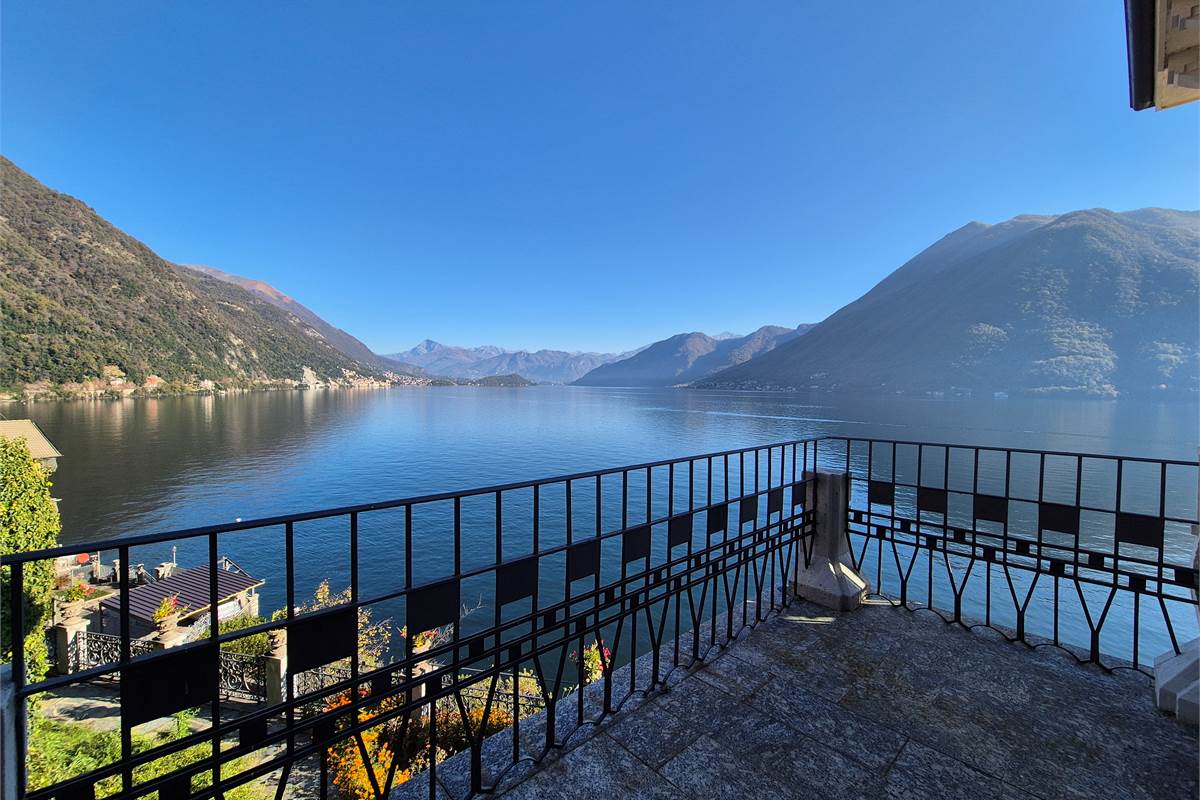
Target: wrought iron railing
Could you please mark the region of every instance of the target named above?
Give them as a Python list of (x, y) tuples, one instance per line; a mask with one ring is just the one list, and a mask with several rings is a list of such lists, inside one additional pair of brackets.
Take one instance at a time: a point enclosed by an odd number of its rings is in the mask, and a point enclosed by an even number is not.
[(821, 444), (826, 463), (848, 472), (849, 488), (848, 526), (855, 565), (879, 595), (907, 608), (935, 610), (946, 621), (970, 627), (986, 626), (1030, 645), (1053, 644), (1106, 669), (1128, 667), (1150, 673), (1153, 657), (1196, 635), (1198, 463), (1105, 455), (849, 438)]
[[(224, 651), (219, 655), (218, 689), (226, 697), (255, 701), (265, 700), (267, 696), (267, 681), (265, 657)], [(81, 631), (75, 635), (72, 645), (74, 654), (70, 662), (72, 672), (96, 670), (101, 667), (117, 665), (121, 662), (122, 642), (121, 636), (93, 631)], [(129, 642), (131, 658), (162, 651), (162, 644), (152, 639), (134, 639)], [(119, 679), (119, 672), (100, 672), (92, 679)]]
[[(76, 649), (76, 656), (73, 663), (75, 670), (88, 670), (106, 665), (112, 665), (121, 662), (122, 640), (120, 636), (100, 632), (82, 631), (75, 635), (73, 643)], [(162, 647), (157, 641), (143, 639), (131, 639), (129, 643), (131, 657), (137, 657), (159, 651)]]
[(219, 657), (218, 680), (218, 690), (227, 697), (253, 701), (262, 701), (267, 699), (267, 677), (266, 660), (263, 656), (242, 654), (233, 652), (220, 652)]
[[(506, 684), (517, 682), (512, 693), (495, 694), (489, 692), (490, 671), (475, 669), (462, 669), (457, 676), (443, 673), (442, 686), (452, 688), (457, 682), (459, 694), (468, 701), (486, 702), (491, 694), (493, 704), (514, 716), (514, 703), (520, 705), (524, 714), (528, 715), (545, 707), (545, 700), (541, 692), (531, 691), (528, 685), (529, 681), (511, 674), (497, 673), (498, 678)], [(292, 676), (294, 692), (299, 696), (310, 695), (335, 686), (343, 685), (352, 679), (350, 666), (330, 665), (321, 666)], [(428, 663), (427, 669), (439, 669), (443, 665)]]
[[(128, 583), (121, 583), (120, 636), (104, 639), (105, 657), (78, 673), (28, 683), (24, 673), (22, 614), (11, 614), (19, 730), (25, 731), (28, 701), (100, 676), (121, 682), (121, 759), (51, 786), (28, 785), (24, 777), (26, 738), (19, 735), (19, 796), (31, 799), (93, 797), (96, 781), (117, 782), (113, 797), (209, 798), (267, 776), (286, 787), (304, 759), (320, 763), (319, 796), (328, 793), (330, 753), (348, 748), (367, 761), (371, 794), (385, 798), (402, 774), (424, 782), (434, 797), (446, 725), (456, 716), (470, 761), (469, 791), (487, 790), (517, 763), (540, 760), (578, 731), (620, 709), (630, 699), (666, 686), (673, 675), (791, 602), (791, 580), (809, 561), (815, 535), (814, 469), (845, 470), (849, 487), (846, 519), (855, 566), (871, 581), (874, 592), (910, 609), (932, 609), (950, 623), (989, 626), (1030, 645), (1056, 644), (1104, 667), (1147, 668), (1148, 656), (1179, 645), (1184, 627), (1195, 626), (1197, 463), (1111, 456), (859, 439), (823, 439), (771, 445), (542, 480), (90, 544), (87, 550), (113, 549), (125, 564), (134, 548), (198, 542), (216, 565), (219, 537), (279, 536), (278, 574), (269, 578), (287, 594), (282, 619), (220, 634), (213, 602), (206, 639), (147, 654), (130, 634)], [(306, 552), (309, 522), (344, 531), (348, 541), (348, 592), (342, 604), (313, 611), (297, 601), (297, 553)], [(260, 698), (257, 665), (231, 677), (221, 647), (273, 630), (286, 634), (287, 679), (281, 701), (232, 709), (222, 704), (229, 684), (247, 687), (241, 698)], [(133, 746), (133, 729), (142, 723), (196, 707), (206, 708), (211, 727), (149, 748)], [(362, 531), (375, 520), (393, 546), (387, 584), (363, 591)], [(364, 661), (360, 613), (373, 610), (409, 632), (400, 651), (385, 649)], [(485, 721), (499, 707), (512, 714), (502, 758), (484, 767)], [(12, 572), (10, 608), (21, 606), (24, 565), (75, 552), (66, 547), (0, 559)], [(397, 755), (377, 764), (369, 741), (409, 742), (420, 727), (425, 756), (405, 764)], [(164, 775), (146, 768), (167, 755), (198, 752), (203, 743), (208, 752)], [(600, 674), (590, 687), (583, 657), (589, 643), (602, 652)], [(461, 599), (479, 594), (486, 612), (463, 616)], [(418, 633), (440, 631), (429, 651), (413, 652)]]
[[(217, 569), (211, 569), (209, 638), (141, 656), (130, 635), (128, 578), (120, 578), (120, 649), (115, 662), (31, 683), (25, 680), (23, 614), (12, 614), (18, 735), (18, 796), (31, 800), (93, 797), (97, 781), (118, 782), (110, 797), (209, 798), (272, 775), (281, 795), (303, 759), (320, 762), (319, 795), (327, 796), (330, 753), (345, 747), (367, 759), (371, 794), (386, 798), (402, 773), (427, 782), (430, 798), (435, 795), (443, 718), (430, 707), (454, 711), (470, 757), (470, 792), (486, 791), (519, 762), (539, 761), (577, 731), (620, 709), (629, 699), (665, 687), (672, 676), (791, 602), (791, 580), (811, 556), (815, 512), (808, 498), (819, 445), (810, 439), (498, 486), (94, 543), (87, 550), (113, 550), (125, 565), (136, 547), (201, 544), (215, 568), (220, 536), (279, 535), (278, 575), (268, 577), (287, 594), (283, 618), (222, 634), (217, 623)], [(50, 786), (30, 786), (24, 774), (28, 701), (107, 674), (119, 678), (121, 689), (121, 758)], [(287, 669), (293, 675), (332, 665), (349, 665), (345, 676), (304, 693), (291, 679), (280, 702), (230, 714), (220, 700), (220, 646), (269, 631), (285, 632)], [(341, 529), (349, 539), (348, 592), (342, 605), (310, 611), (297, 598), (297, 557), (308, 522)], [(545, 710), (527, 718), (521, 680), (511, 680), (511, 746), (500, 768), (482, 768), (483, 741), (505, 676), (533, 676)], [(397, 555), (390, 585), (364, 593), (360, 576), (360, 527), (382, 519)], [(152, 747), (133, 747), (135, 726), (195, 707), (206, 709), (210, 727)], [(362, 661), (359, 612), (380, 609), (410, 632), (401, 650)], [(380, 771), (363, 735), (372, 731), (393, 744), (407, 741), (423, 725), (423, 757), (408, 765), (392, 756)], [(10, 608), (22, 607), (24, 565), (76, 552), (75, 546), (2, 557), (12, 572)], [(149, 765), (183, 752), (204, 754), (164, 775), (146, 777)], [(601, 655), (600, 674), (588, 689), (584, 655), (592, 644)], [(490, 612), (462, 617), (460, 599), (478, 594)], [(412, 652), (417, 633), (442, 632), (428, 652)], [(444, 559), (421, 556), (436, 543), (449, 545)], [(433, 662), (434, 668), (415, 676), (415, 666)]]

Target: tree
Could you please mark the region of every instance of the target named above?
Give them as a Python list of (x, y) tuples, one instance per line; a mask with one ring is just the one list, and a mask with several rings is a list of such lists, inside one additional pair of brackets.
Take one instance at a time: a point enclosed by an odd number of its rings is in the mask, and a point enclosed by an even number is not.
[[(50, 494), (51, 483), (44, 468), (32, 458), (24, 440), (0, 438), (0, 553), (9, 554), (56, 546), (61, 524), (57, 507)], [(53, 562), (48, 559), (28, 563), (23, 567), (24, 648), (28, 681), (41, 680), (48, 668), (48, 656), (44, 626), (50, 613), (54, 578)], [(0, 659), (11, 662), (13, 630), (10, 603), (11, 568), (6, 565), (0, 573), (0, 643)]]

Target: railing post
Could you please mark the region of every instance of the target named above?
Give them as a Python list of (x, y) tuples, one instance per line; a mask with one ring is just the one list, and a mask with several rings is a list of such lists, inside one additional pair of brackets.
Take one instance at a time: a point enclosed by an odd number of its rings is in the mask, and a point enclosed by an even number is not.
[(271, 651), (265, 659), (265, 685), (266, 701), (268, 705), (277, 705), (282, 703), (286, 700), (287, 694), (285, 682), (288, 678), (287, 657), (287, 631), (282, 629), (276, 629), (269, 632), (271, 643)]
[(16, 722), (16, 689), (13, 681), (11, 664), (1, 664), (0, 669), (0, 798), (17, 798), (17, 740), (18, 732)]
[(85, 634), (89, 626), (89, 620), (85, 618), (64, 619), (53, 627), (57, 671), (61, 675), (65, 675), (75, 671), (80, 668), (77, 650), (80, 635)]
[(795, 591), (800, 597), (825, 607), (841, 611), (855, 610), (861, 605), (868, 589), (868, 583), (854, 570), (847, 531), (848, 496), (847, 473), (819, 470), (805, 473), (809, 479), (806, 502), (808, 506), (815, 509), (815, 537), (812, 550), (812, 557), (807, 566), (800, 569), (796, 580)]

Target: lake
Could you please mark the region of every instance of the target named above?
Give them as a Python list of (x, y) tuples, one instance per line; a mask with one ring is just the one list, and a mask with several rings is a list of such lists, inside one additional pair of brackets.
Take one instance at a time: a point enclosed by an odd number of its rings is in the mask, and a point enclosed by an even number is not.
[[(530, 479), (800, 438), (841, 435), (1186, 459), (1195, 459), (1198, 437), (1196, 404), (1060, 399), (965, 400), (561, 387), (515, 389), (453, 387), (299, 391), (112, 401), (33, 404), (25, 408), (64, 455), (53, 481), (63, 517), (62, 543), (78, 543)], [(313, 525), (297, 530), (297, 597), (303, 597), (324, 576), (344, 584), (348, 568), (344, 530)], [(269, 581), (264, 593), (265, 610), (283, 605), (279, 537), (222, 535), (219, 549)], [(371, 556), (363, 560), (363, 592), (396, 589), (395, 568), (388, 559), (399, 533), (386, 525), (377, 532)], [(151, 567), (171, 552), (142, 547), (131, 559)], [(481, 530), (478, 538), (477, 562), (486, 561), (493, 549), (490, 530)], [(440, 546), (442, 533), (431, 533), (422, 546), (431, 553)], [(181, 564), (196, 563), (204, 552), (180, 552)], [(463, 549), (473, 549), (469, 529)]]
[(546, 386), (517, 389), (448, 387), (246, 393), (237, 395), (31, 404), (24, 408), (64, 455), (53, 481), (63, 517), (63, 543), (73, 543), (506, 482), (821, 435), (843, 435), (1188, 459), (1196, 456), (1198, 407), (1194, 404), (1061, 399), (975, 401)]

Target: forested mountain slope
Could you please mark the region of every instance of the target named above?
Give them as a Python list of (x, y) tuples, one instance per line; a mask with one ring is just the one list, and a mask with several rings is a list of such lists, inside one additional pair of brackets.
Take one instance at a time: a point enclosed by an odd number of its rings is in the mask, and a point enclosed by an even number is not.
[(998, 225), (969, 224), (916, 256), (858, 300), (839, 310), (804, 336), (755, 359), (713, 375), (697, 384), (708, 388), (808, 388), (917, 392), (958, 390), (1101, 396), (1152, 393), (1194, 393), (1200, 376), (1200, 213), (1157, 209), (1119, 213), (1096, 208), (1050, 217), (1018, 217)]
[(381, 375), (383, 371), (343, 354), (309, 323), (238, 286), (177, 267), (109, 223), (79, 200), (50, 189), (0, 156), (0, 350), (0, 385), (46, 381), (61, 384), (100, 376), (105, 365), (116, 365), (133, 383), (140, 383), (152, 373), (168, 381), (242, 383), (304, 379), (306, 367), (319, 379), (342, 379), (348, 374)]

